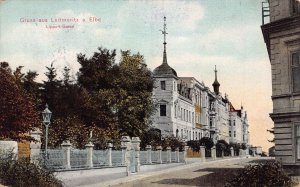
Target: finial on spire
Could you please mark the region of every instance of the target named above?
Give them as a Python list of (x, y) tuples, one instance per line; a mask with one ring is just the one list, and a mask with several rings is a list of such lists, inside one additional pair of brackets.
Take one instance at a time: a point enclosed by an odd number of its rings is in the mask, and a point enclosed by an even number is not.
[(166, 31), (166, 18), (164, 15), (164, 27), (162, 31), (161, 29), (161, 31), (164, 36), (164, 44), (163, 42), (164, 46), (163, 60), (164, 61), (162, 62), (167, 64), (167, 60), (166, 49), (166, 43), (167, 45), (166, 40), (166, 34), (168, 34)]
[(215, 75), (215, 80), (217, 80), (217, 73), (216, 64), (215, 66), (215, 71), (214, 69)]

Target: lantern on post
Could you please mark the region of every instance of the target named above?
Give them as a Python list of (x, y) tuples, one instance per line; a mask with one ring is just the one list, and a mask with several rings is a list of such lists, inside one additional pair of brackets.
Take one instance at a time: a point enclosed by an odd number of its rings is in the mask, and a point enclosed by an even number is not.
[(45, 147), (45, 155), (47, 159), (48, 157), (47, 151), (48, 141), (48, 127), (49, 127), (52, 114), (52, 113), (48, 108), (48, 104), (46, 104), (45, 109), (42, 113), (43, 120), (43, 124), (45, 125), (46, 132)]

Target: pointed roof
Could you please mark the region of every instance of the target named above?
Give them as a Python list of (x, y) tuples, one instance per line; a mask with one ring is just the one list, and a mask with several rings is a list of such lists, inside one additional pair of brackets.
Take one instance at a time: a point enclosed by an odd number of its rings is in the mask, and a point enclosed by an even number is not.
[(176, 71), (168, 65), (167, 61), (166, 44), (166, 34), (169, 34), (166, 31), (166, 17), (164, 17), (164, 31), (163, 29), (162, 33), (164, 36), (164, 46), (163, 59), (163, 63), (159, 66), (156, 68), (155, 68), (153, 72), (154, 76), (173, 76), (171, 77), (175, 76), (178, 79)]
[(217, 73), (216, 64), (215, 67), (215, 80), (213, 84), (213, 86), (220, 86), (220, 84), (217, 79)]

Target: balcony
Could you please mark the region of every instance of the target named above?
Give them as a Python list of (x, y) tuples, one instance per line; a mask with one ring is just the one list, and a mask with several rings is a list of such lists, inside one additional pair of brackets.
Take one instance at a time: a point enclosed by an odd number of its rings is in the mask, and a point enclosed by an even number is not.
[(216, 127), (214, 126), (210, 126), (210, 129), (208, 129), (212, 132), (216, 132)]

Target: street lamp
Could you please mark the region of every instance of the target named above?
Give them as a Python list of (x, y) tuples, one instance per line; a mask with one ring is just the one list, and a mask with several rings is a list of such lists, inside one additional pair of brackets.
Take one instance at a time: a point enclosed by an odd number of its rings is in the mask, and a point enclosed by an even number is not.
[(46, 133), (45, 148), (45, 153), (46, 159), (48, 155), (47, 154), (48, 137), (48, 128), (50, 124), (50, 121), (52, 113), (48, 108), (48, 104), (46, 104), (45, 109), (42, 113), (43, 120), (43, 124), (44, 124), (46, 129)]

